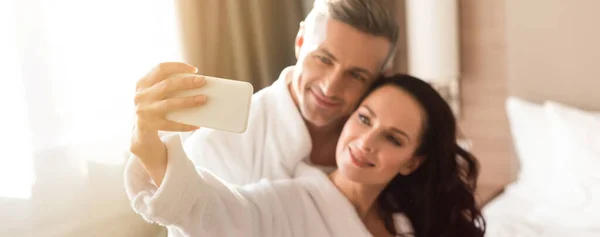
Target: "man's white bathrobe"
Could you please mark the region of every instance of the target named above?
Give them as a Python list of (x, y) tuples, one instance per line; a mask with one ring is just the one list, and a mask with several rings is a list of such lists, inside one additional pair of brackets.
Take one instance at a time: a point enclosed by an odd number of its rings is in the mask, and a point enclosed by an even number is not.
[[(169, 161), (169, 170), (161, 188), (157, 190), (137, 161), (135, 157), (131, 158), (125, 176), (125, 186), (135, 210), (150, 220), (161, 224), (180, 227), (185, 232), (195, 231), (213, 233), (220, 233), (220, 226), (232, 232), (222, 232), (227, 236), (252, 236), (250, 231), (256, 231), (257, 236), (336, 236), (335, 227), (350, 230), (349, 223), (364, 228), (354, 215), (345, 214), (354, 210), (343, 201), (324, 175), (305, 166), (303, 162), (308, 162), (311, 150), (311, 139), (302, 117), (292, 99), (286, 79), (293, 71), (291, 67), (284, 69), (274, 84), (253, 95), (247, 132), (240, 134), (202, 128), (191, 135), (183, 147), (177, 135), (165, 136), (161, 138), (167, 146)], [(207, 172), (232, 185), (252, 185), (230, 191)], [(324, 234), (310, 235), (306, 226), (313, 228), (324, 228), (333, 235)], [(194, 168), (192, 163), (182, 162), (191, 160), (198, 167), (202, 167), (200, 174), (189, 171)], [(269, 183), (252, 184), (262, 179), (271, 180), (289, 180)], [(170, 236), (183, 236), (174, 228), (169, 228)], [(263, 226), (271, 226), (283, 229), (255, 228), (254, 224), (259, 223)], [(327, 220), (322, 227), (313, 226), (312, 219), (317, 222)], [(181, 161), (181, 168), (171, 164), (175, 161)], [(352, 234), (367, 234), (363, 231), (353, 230)], [(278, 231), (288, 231), (289, 235), (280, 235)], [(333, 213), (336, 219), (324, 218)], [(351, 208), (342, 209), (335, 207), (340, 205)], [(290, 226), (283, 225), (285, 219)], [(236, 235), (234, 231), (240, 231), (241, 235)], [(295, 181), (289, 182), (292, 177), (296, 177)], [(286, 194), (293, 194), (294, 200)], [(249, 216), (254, 222), (247, 222)], [(270, 203), (280, 205), (271, 207)], [(322, 233), (315, 229), (316, 233)]]
[[(149, 221), (169, 227), (169, 236), (237, 236), (260, 237), (303, 237), (308, 236), (331, 237), (365, 237), (371, 235), (358, 216), (354, 208), (346, 198), (330, 181), (325, 173), (316, 168), (301, 162), (291, 172), (291, 178), (274, 181), (263, 180), (257, 183), (243, 186), (230, 186), (205, 169), (196, 169), (194, 165), (185, 155), (182, 150), (169, 151), (167, 170), (164, 180), (159, 189), (155, 186), (137, 158), (130, 159), (127, 169), (127, 191), (135, 211)], [(401, 231), (410, 233), (411, 229), (409, 222), (402, 214), (395, 214), (396, 228)], [(163, 141), (170, 146), (177, 146), (182, 141), (177, 137), (168, 137)]]
[[(240, 185), (256, 182), (261, 179), (289, 179), (292, 171), (299, 162), (309, 159), (312, 147), (311, 138), (303, 118), (293, 100), (288, 88), (289, 82), (285, 80), (292, 77), (293, 67), (288, 67), (282, 71), (279, 77), (272, 85), (261, 90), (253, 95), (251, 105), (247, 130), (241, 134), (201, 128), (184, 141), (184, 148), (188, 158), (192, 160), (196, 166), (203, 167), (229, 183)], [(168, 151), (182, 148), (167, 145)]]

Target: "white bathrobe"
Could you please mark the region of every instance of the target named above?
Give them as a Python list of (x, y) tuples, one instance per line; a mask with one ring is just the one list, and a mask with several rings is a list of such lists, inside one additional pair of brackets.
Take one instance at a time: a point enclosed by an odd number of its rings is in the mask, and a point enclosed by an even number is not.
[[(193, 163), (185, 157), (185, 153), (181, 149), (169, 151), (167, 171), (160, 189), (155, 186), (137, 158), (132, 157), (127, 165), (126, 189), (134, 210), (147, 220), (168, 227), (170, 236), (201, 236), (300, 237), (312, 236), (327, 237), (367, 237), (371, 235), (366, 228), (349, 202), (330, 181), (325, 173), (300, 161), (290, 173), (291, 179), (272, 181), (263, 180), (257, 183), (243, 186), (230, 186), (205, 169), (196, 169)], [(402, 214), (395, 214), (396, 228), (404, 232), (411, 232), (410, 224)], [(171, 147), (180, 145), (181, 141), (178, 137), (165, 137), (164, 143)]]
[[(284, 70), (274, 84), (253, 95), (248, 128), (245, 133), (239, 134), (203, 128), (193, 133), (182, 147), (181, 142), (167, 142), (169, 169), (161, 188), (157, 189), (133, 156), (126, 171), (126, 188), (135, 210), (151, 221), (169, 226), (170, 236), (184, 236), (174, 226), (186, 233), (214, 233), (206, 236), (243, 236), (367, 236), (366, 231), (347, 202), (334, 190), (324, 174), (305, 167), (303, 161), (308, 163), (311, 150), (311, 139), (302, 117), (292, 99), (285, 76), (292, 72), (292, 66)], [(234, 185), (253, 184), (240, 189), (230, 190), (208, 173), (213, 174), (221, 180)], [(263, 179), (272, 180), (289, 180), (272, 183), (251, 184)], [(178, 140), (176, 135), (162, 136), (163, 141)], [(199, 174), (190, 170), (195, 170), (188, 159), (192, 160), (195, 165), (202, 168)], [(184, 165), (172, 165), (175, 160)], [(319, 167), (324, 170), (331, 167)]]
[[(265, 178), (270, 180), (290, 178), (291, 171), (295, 168), (296, 164), (309, 158), (312, 147), (311, 138), (302, 116), (292, 98), (286, 80), (286, 75), (293, 73), (293, 67), (288, 67), (282, 71), (279, 77), (272, 85), (261, 90), (253, 95), (251, 105), (247, 131), (240, 134), (202, 128), (195, 132), (185, 140), (184, 147), (187, 157), (193, 161), (197, 166), (205, 168), (229, 183), (241, 185), (256, 182), (261, 179)], [(182, 148), (169, 145), (166, 147), (169, 151)]]

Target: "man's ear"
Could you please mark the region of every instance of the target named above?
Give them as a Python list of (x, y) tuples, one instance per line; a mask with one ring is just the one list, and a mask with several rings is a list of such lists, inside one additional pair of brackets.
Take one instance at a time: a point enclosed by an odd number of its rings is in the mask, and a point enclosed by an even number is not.
[(297, 59), (299, 58), (300, 50), (304, 43), (304, 32), (305, 34), (304, 27), (304, 22), (301, 22), (300, 25), (295, 41), (295, 55)]
[(390, 54), (392, 55), (387, 56), (390, 58), (386, 59), (385, 65), (383, 67), (382, 74), (385, 76), (391, 76), (397, 72), (395, 70), (396, 52), (394, 52)]
[(394, 73), (394, 69), (392, 65), (386, 65), (386, 67), (384, 69), (382, 73), (384, 77), (385, 76), (388, 77), (393, 75)]
[(395, 70), (394, 65), (394, 61), (395, 60), (391, 59), (386, 64), (383, 71), (383, 75), (386, 76), (391, 76), (396, 73)]
[(410, 174), (420, 167), (425, 160), (426, 159), (425, 156), (417, 156), (412, 159), (403, 167), (401, 169), (399, 172), (401, 174), (405, 176)]

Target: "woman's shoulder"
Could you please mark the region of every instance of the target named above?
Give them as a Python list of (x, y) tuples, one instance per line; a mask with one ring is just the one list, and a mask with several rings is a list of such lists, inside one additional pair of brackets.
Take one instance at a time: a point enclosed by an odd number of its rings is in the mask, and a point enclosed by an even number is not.
[(245, 191), (268, 193), (285, 193), (298, 195), (301, 193), (311, 192), (311, 187), (322, 182), (323, 180), (327, 180), (327, 175), (317, 168), (301, 163), (295, 169), (292, 173), (292, 177), (283, 179), (261, 179), (257, 182), (241, 186), (240, 188)]
[(316, 208), (325, 200), (329, 200), (337, 196), (330, 193), (337, 190), (331, 187), (332, 185), (326, 174), (317, 168), (304, 164), (299, 164), (293, 173), (292, 178), (280, 179), (262, 179), (258, 182), (246, 185), (240, 187), (240, 192), (247, 195), (253, 202), (262, 203), (270, 202), (282, 204), (284, 209), (288, 209), (287, 205), (295, 204), (291, 206), (302, 206), (309, 209)]

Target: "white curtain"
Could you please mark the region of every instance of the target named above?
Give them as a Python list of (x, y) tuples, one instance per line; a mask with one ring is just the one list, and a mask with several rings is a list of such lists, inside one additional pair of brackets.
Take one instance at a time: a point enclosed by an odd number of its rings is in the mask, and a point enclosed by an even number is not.
[(33, 179), (32, 160), (31, 132), (27, 122), (27, 114), (24, 87), (20, 70), (20, 60), (19, 53), (17, 49), (16, 26), (16, 16), (14, 13), (14, 2), (8, 1), (0, 1), (0, 35), (4, 36), (0, 38), (0, 78), (1, 82), (0, 89), (0, 103), (2, 114), (0, 117), (0, 124), (3, 134), (0, 138), (0, 149), (4, 154), (0, 156), (0, 197), (27, 198), (30, 194), (29, 186), (32, 184)]
[(106, 164), (117, 164), (123, 161), (123, 155), (127, 150), (133, 120), (133, 97), (135, 90), (135, 82), (157, 63), (163, 61), (181, 60), (175, 1), (117, 0), (92, 1), (88, 0), (2, 0), (0, 4), (0, 81), (0, 106), (2, 113), (0, 124), (3, 132), (0, 142), (0, 197), (29, 197), (32, 184), (40, 173), (85, 185), (87, 163), (91, 161)]

